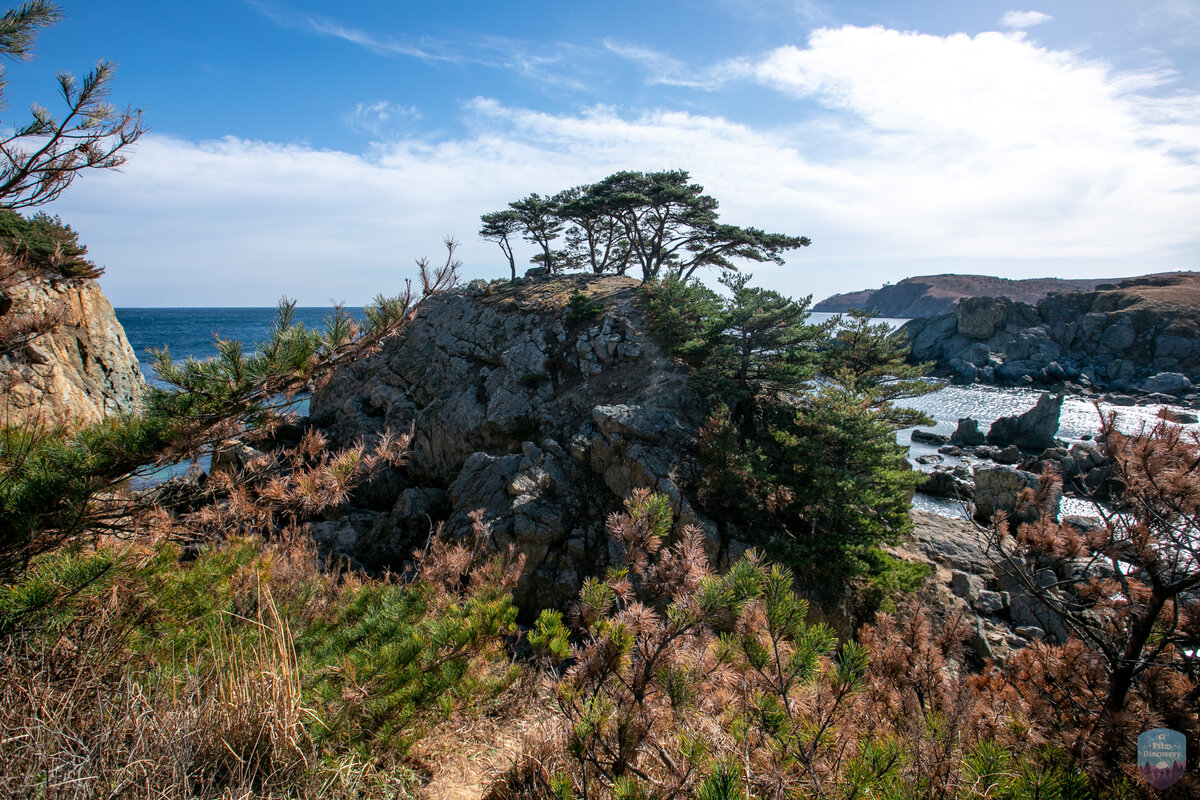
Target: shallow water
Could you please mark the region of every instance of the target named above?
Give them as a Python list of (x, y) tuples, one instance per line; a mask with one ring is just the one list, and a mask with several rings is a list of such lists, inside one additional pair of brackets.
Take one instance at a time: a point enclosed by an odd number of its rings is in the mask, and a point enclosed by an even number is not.
[[(979, 428), (986, 433), (994, 421), (1000, 417), (1024, 413), (1035, 405), (1043, 391), (1025, 388), (1004, 388), (977, 385), (965, 386), (948, 385), (939, 391), (909, 400), (904, 404), (924, 412), (935, 420), (935, 425), (920, 427), (948, 436), (954, 432), (959, 418), (969, 416), (979, 421)], [(1155, 404), (1142, 406), (1119, 406), (1068, 395), (1064, 400), (1057, 437), (1069, 444), (1097, 435), (1100, 430), (1100, 414), (1115, 411), (1117, 428), (1128, 433), (1150, 428), (1159, 421), (1157, 413), (1163, 407), (1184, 411), (1192, 411), (1181, 406)], [(917, 493), (913, 503), (914, 508), (957, 517), (968, 516), (958, 503)], [(931, 467), (915, 464), (918, 456), (937, 452), (937, 446), (911, 442), (912, 427), (898, 432), (897, 441), (909, 446), (909, 458), (914, 467), (929, 472)], [(1094, 515), (1093, 504), (1089, 501), (1066, 497), (1062, 503), (1062, 513)], [(943, 464), (949, 466), (964, 462), (959, 458), (944, 456)], [(1189, 430), (1200, 432), (1200, 423), (1183, 426)], [(993, 463), (984, 459), (969, 463)]]

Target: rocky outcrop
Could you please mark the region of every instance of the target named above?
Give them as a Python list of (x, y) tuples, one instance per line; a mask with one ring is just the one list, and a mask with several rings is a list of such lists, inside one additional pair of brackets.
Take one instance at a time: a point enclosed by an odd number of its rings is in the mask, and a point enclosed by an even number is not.
[(1068, 280), (1052, 278), (1012, 280), (990, 276), (943, 274), (908, 278), (881, 288), (834, 295), (816, 304), (814, 311), (842, 313), (853, 309), (873, 311), (884, 317), (909, 318), (931, 317), (952, 312), (954, 305), (965, 298), (982, 297), (1002, 297), (1025, 303), (1035, 303), (1054, 292), (1089, 291), (1108, 281), (1091, 279)]
[(974, 499), (975, 518), (983, 522), (989, 522), (996, 513), (1004, 513), (1014, 522), (1032, 522), (1044, 515), (1056, 519), (1062, 490), (1055, 486), (1050, 497), (1040, 506), (1022, 501), (1022, 493), (1027, 489), (1036, 492), (1040, 485), (1040, 478), (1033, 473), (1002, 465), (975, 468), (973, 476), (975, 486)]
[(1064, 399), (1063, 395), (1042, 394), (1033, 408), (1019, 415), (1000, 417), (992, 425), (987, 435), (987, 441), (991, 444), (1002, 448), (1014, 445), (1019, 448), (1030, 450), (1042, 450), (1053, 447), (1056, 443), (1055, 436), (1059, 427), (1061, 410)]
[(1200, 402), (1193, 385), (1200, 381), (1200, 273), (1169, 273), (1102, 285), (1094, 291), (1049, 295), (1035, 306), (1001, 297), (974, 298), (961, 301), (952, 312), (927, 319), (914, 319), (905, 325), (915, 361), (934, 361), (936, 370), (960, 383), (1031, 384), (1100, 387), (1163, 394)]
[[(469, 531), (471, 512), (481, 508), (499, 546), (515, 545), (528, 559), (515, 596), (525, 609), (564, 604), (576, 595), (582, 578), (601, 571), (610, 558), (603, 520), (634, 488), (650, 488), (669, 496), (681, 524), (698, 524), (706, 534), (711, 556), (723, 555), (716, 526), (696, 512), (685, 488), (694, 477), (690, 454), (706, 408), (685, 375), (654, 342), (637, 299), (637, 281), (620, 277), (573, 276), (487, 285), (480, 281), (430, 300), (406, 332), (366, 360), (343, 371), (311, 398), (311, 418), (336, 445), (371, 439), (385, 429), (416, 431), (407, 467), (372, 488), (370, 498), (355, 501), (375, 516), (342, 521), (321, 535), (332, 550), (349, 554), (369, 566), (396, 566), (427, 539), (433, 520), (444, 519), (449, 534)], [(581, 291), (602, 309), (595, 315), (573, 314), (566, 301), (574, 291)]]
[[(1018, 576), (1015, 567), (1032, 576), (1039, 585), (1058, 593), (1072, 593), (1090, 577), (1104, 574), (1104, 563), (1091, 564), (1085, 559), (1066, 559), (1053, 563), (1024, 562), (1007, 544), (1003, 548), (988, 529), (968, 520), (955, 519), (913, 510), (914, 530), (911, 539), (897, 549), (899, 555), (928, 564), (933, 570), (932, 589), (939, 604), (967, 615), (974, 632), (967, 643), (980, 659), (1003, 658), (1011, 651), (1043, 638), (1061, 642), (1066, 640), (1067, 630), (1060, 618), (1033, 594)], [(1063, 517), (1063, 523), (1083, 530), (1101, 524), (1097, 519), (1082, 517)], [(1082, 603), (1095, 601), (1081, 598)]]
[(12, 424), (25, 424), (38, 419), (49, 421), (64, 420), (76, 423), (94, 423), (112, 412), (137, 409), (145, 389), (137, 358), (109, 302), (96, 282), (89, 280), (59, 281), (37, 279), (19, 283), (0, 295), (0, 316), (24, 314), (55, 320), (53, 327), (25, 344), (20, 351), (0, 357), (0, 378), (5, 384), (0, 396), (0, 419)]

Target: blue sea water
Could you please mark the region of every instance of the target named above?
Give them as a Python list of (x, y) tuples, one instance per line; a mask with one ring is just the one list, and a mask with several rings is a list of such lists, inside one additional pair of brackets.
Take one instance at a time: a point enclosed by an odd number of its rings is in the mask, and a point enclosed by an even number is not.
[[(188, 357), (202, 359), (216, 356), (215, 338), (241, 341), (248, 352), (258, 343), (267, 339), (276, 321), (276, 308), (256, 307), (237, 308), (223, 307), (219, 308), (116, 308), (116, 314), (138, 358), (147, 381), (161, 385), (151, 367), (153, 360), (148, 351), (167, 347), (173, 360), (179, 361)], [(332, 310), (328, 307), (297, 307), (294, 314), (295, 321), (309, 328), (323, 328), (325, 320)], [(357, 317), (361, 317), (361, 311), (349, 309)]]

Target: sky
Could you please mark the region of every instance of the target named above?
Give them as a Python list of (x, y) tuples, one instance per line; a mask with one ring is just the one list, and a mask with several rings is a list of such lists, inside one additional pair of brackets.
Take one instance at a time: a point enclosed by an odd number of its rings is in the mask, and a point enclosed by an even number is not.
[(397, 293), (418, 257), (440, 258), (444, 236), (459, 240), (463, 279), (506, 277), (509, 269), (496, 245), (478, 240), (479, 216), (532, 192), (548, 194), (623, 170), (685, 169), (720, 202), (721, 221), (812, 238), (812, 246), (789, 254), (785, 265), (750, 265), (756, 283), (799, 297), (868, 288), (916, 275), (950, 272), (1023, 277), (1112, 277), (1200, 267), (1200, 0), (1033, 0), (1033, 5), (959, 0), (824, 2), (817, 0), (616, 0), (581, 2), (223, 0), (200, 2), (61, 0), (66, 20), (40, 34), (33, 61), (6, 64), (1, 128), (21, 122), (34, 101), (56, 110), (54, 76), (59, 69), (81, 75), (101, 58), (118, 64), (111, 102), (141, 109), (148, 129), (120, 171), (83, 174), (49, 210), (74, 227), (106, 273), (100, 282), (116, 306), (265, 306), (286, 294), (304, 305), (363, 304), (378, 293)]

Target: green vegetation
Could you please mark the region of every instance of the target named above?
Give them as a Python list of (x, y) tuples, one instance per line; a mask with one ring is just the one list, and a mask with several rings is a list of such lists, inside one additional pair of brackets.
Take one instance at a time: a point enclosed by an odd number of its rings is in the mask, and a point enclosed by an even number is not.
[[(217, 796), (220, 792), (256, 786), (262, 793), (329, 790), (332, 796), (357, 797), (366, 779), (397, 788), (412, 779), (402, 758), (427, 728), (452, 714), (476, 714), (511, 685), (516, 671), (505, 656), (500, 635), (513, 632), (513, 609), (504, 565), (487, 565), (467, 584), (451, 589), (428, 576), (415, 583), (362, 580), (324, 570), (312, 545), (302, 540), (268, 543), (255, 536), (203, 546), (195, 558), (182, 562), (179, 548), (104, 547), (91, 556), (55, 555), (0, 594), (0, 611), (9, 622), (19, 601), (39, 593), (54, 592), (58, 600), (48, 618), (21, 617), (22, 636), (9, 640), (12, 687), (42, 681), (38, 696), (22, 698), (0, 689), (8, 702), (0, 715), (0, 729), (28, 736), (0, 758), (0, 786), (16, 794), (55, 794), (60, 780), (78, 780), (81, 795), (91, 796), (100, 786), (143, 780), (172, 796)], [(130, 739), (73, 741), (68, 732), (37, 716), (31, 702), (60, 704), (62, 713), (103, 724), (102, 702), (130, 716), (118, 725), (138, 732)], [(78, 649), (51, 669), (37, 656), (65, 640)], [(446, 547), (429, 552), (425, 576), (445, 558), (461, 555)], [(78, 756), (86, 757), (89, 771), (55, 778)], [(68, 595), (64, 588), (81, 583), (75, 573), (93, 575), (84, 588)], [(138, 707), (153, 709), (157, 717), (138, 719)], [(184, 761), (173, 754), (179, 746), (192, 751)], [(349, 777), (359, 786), (335, 791)]]
[[(880, 547), (905, 531), (913, 482), (893, 432), (920, 417), (898, 403), (928, 389), (897, 336), (860, 313), (825, 327), (808, 324), (808, 306), (726, 272), (719, 295), (691, 277), (699, 267), (772, 259), (808, 241), (717, 224), (713, 200), (681, 172), (625, 173), (545, 199), (534, 194), (483, 220), (516, 271), (509, 236), (527, 237), (550, 272), (569, 266), (618, 272), (641, 265), (646, 305), (660, 335), (705, 389), (713, 412), (701, 438), (700, 498), (712, 516), (760, 538), (782, 564), (751, 550), (718, 575), (700, 529), (676, 526), (671, 498), (638, 489), (605, 522), (618, 563), (585, 579), (572, 610), (543, 609), (532, 630), (520, 631), (511, 594), (526, 565), (516, 549), (498, 550), (479, 511), (469, 536), (451, 540), (437, 530), (403, 575), (366, 576), (323, 560), (304, 525), (334, 511), (376, 469), (402, 464), (412, 432), (333, 451), (318, 431), (275, 438), (299, 395), (405, 328), (423, 299), (455, 284), (454, 242), (439, 270), (421, 260), (421, 290), (374, 302), (362, 327), (336, 308), (322, 333), (294, 324), (292, 303), (281, 303), (277, 327), (249, 356), (237, 343), (219, 342), (216, 359), (176, 363), (163, 351), (156, 366), (170, 388), (152, 391), (144, 414), (115, 416), (95, 426), (0, 426), (0, 795), (19, 797), (411, 798), (447, 759), (465, 760), (463, 733), (487, 717), (499, 718), (522, 735), (473, 737), (512, 750), (511, 766), (464, 787), (491, 798), (755, 800), (769, 798), (960, 800), (1193, 797), (1200, 786), (1194, 769), (1166, 794), (1152, 793), (1134, 770), (1137, 734), (1150, 724), (1171, 726), (1198, 742), (1200, 445), (1166, 422), (1132, 437), (1103, 424), (1115, 480), (1125, 488), (1102, 529), (1086, 533), (1045, 519), (1016, 528), (998, 518), (992, 532), (1005, 566), (1071, 634), (1065, 643), (1033, 642), (995, 664), (967, 656), (968, 621), (916, 594), (927, 570), (894, 558)], [(140, 128), (130, 112), (116, 118), (96, 105), (112, 72), (103, 64), (80, 85), (61, 80), (72, 114), (59, 124), (43, 112), (1, 144), (0, 208), (23, 208), (56, 197), (79, 168), (113, 166)], [(29, 270), (82, 278), (90, 268), (73, 232), (56, 218), (0, 212), (10, 251), (0, 261), (1, 291)], [(831, 578), (852, 582), (877, 613), (851, 640), (812, 620), (804, 590)], [(37, 29), (58, 19), (55, 5), (37, 0), (0, 16), (0, 54), (25, 57)], [(139, 493), (124, 483), (138, 472), (214, 453), (239, 456), (202, 478), (194, 473)], [(0, 353), (12, 353), (34, 328), (0, 324)], [(568, 301), (567, 318), (587, 319), (602, 310), (580, 292)], [(1072, 594), (1042, 580), (1071, 566)], [(47, 149), (16, 157), (32, 136)]]
[(40, 211), (27, 218), (12, 210), (0, 208), (0, 248), (10, 253), (23, 262), (26, 268), (36, 274), (63, 279), (97, 278), (104, 271), (85, 257), (88, 249), (78, 243), (78, 234), (68, 225), (64, 224), (57, 215), (52, 216)]
[[(749, 284), (750, 275), (727, 273), (721, 277), (724, 297), (697, 282), (677, 279), (645, 284), (642, 290), (655, 327), (673, 353), (690, 366), (709, 399), (713, 413), (700, 439), (706, 475), (698, 491), (713, 519), (735, 521), (803, 575), (819, 564), (822, 577), (864, 578), (874, 587), (919, 585), (912, 572), (877, 549), (910, 530), (909, 499), (920, 477), (908, 467), (905, 449), (895, 442), (895, 430), (924, 416), (897, 406), (896, 401), (932, 390), (933, 386), (919, 379), (922, 369), (906, 364), (906, 343), (886, 326), (860, 314), (819, 326), (808, 323), (809, 297), (798, 301)], [(891, 601), (875, 590), (869, 595), (885, 605)]]

